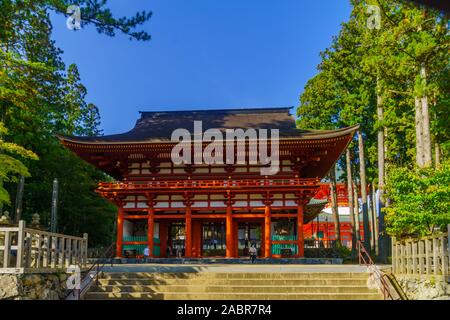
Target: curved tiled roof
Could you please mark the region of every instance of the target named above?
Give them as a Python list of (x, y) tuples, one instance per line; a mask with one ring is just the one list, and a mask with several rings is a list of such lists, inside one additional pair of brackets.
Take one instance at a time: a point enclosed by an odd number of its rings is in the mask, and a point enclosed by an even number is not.
[(305, 130), (296, 128), (295, 118), (290, 114), (291, 107), (277, 107), (272, 108), (229, 109), (211, 110), (176, 111), (164, 111), (140, 112), (141, 116), (137, 121), (135, 127), (126, 133), (93, 137), (79, 137), (58, 135), (59, 140), (84, 144), (98, 144), (170, 142), (173, 131), (180, 128), (185, 129), (192, 133), (194, 132), (194, 121), (202, 121), (202, 132), (208, 129), (219, 129), (222, 133), (229, 129), (278, 129), (280, 138), (285, 139), (293, 138), (298, 139), (316, 139), (331, 138), (345, 135), (354, 132), (357, 128), (357, 126), (334, 130)]
[(312, 198), (308, 203), (306, 206), (304, 214), (304, 222), (305, 224), (310, 222), (318, 216), (322, 211), (325, 207), (327, 205), (328, 201), (327, 199), (318, 199)]

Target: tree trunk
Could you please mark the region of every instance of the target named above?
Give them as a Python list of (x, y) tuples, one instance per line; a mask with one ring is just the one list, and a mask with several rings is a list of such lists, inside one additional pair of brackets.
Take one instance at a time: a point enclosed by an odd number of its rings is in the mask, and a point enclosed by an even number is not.
[(358, 130), (358, 145), (360, 165), (360, 175), (361, 187), (360, 185), (361, 190), (362, 208), (363, 217), (364, 239), (364, 245), (367, 252), (371, 252), (371, 236), (369, 219), (367, 199), (367, 188), (366, 177), (365, 160), (364, 143), (362, 135), (360, 130)]
[(25, 177), (21, 176), (18, 183), (16, 196), (15, 205), (15, 209), (14, 222), (18, 224), (22, 217), (23, 191), (24, 193), (24, 183)]
[(370, 238), (370, 242), (371, 250), (373, 251), (375, 250), (375, 246), (374, 227), (374, 219), (372, 201), (373, 203), (372, 195), (370, 191), (372, 186), (368, 185), (369, 193), (368, 191), (367, 198), (367, 204), (369, 220), (369, 228), (371, 237)]
[(338, 210), (337, 193), (336, 182), (336, 178), (335, 165), (334, 165), (331, 170), (329, 175), (330, 181), (331, 200), (332, 204), (332, 212), (334, 227), (335, 234), (337, 245), (340, 246), (341, 244), (341, 240), (340, 223)]
[(415, 97), (415, 120), (416, 142), (416, 162), (419, 167), (423, 167), (424, 166), (423, 145), (423, 139), (422, 110), (421, 101), (419, 97)]
[(423, 147), (424, 167), (430, 167), (432, 164), (432, 149), (430, 127), (430, 121), (429, 112), (428, 97), (426, 91), (426, 84), (427, 74), (426, 69), (424, 65), (422, 65), (421, 70), (421, 76), (423, 81), (424, 89), (423, 94), (421, 99), (422, 109), (422, 115), (423, 143)]
[(355, 220), (355, 225), (356, 237), (359, 242), (361, 240), (360, 223), (359, 208), (358, 193), (358, 189), (356, 184), (353, 180), (352, 184), (353, 186), (353, 200), (354, 204), (353, 205)]
[[(384, 206), (384, 197), (385, 157), (384, 127), (379, 125), (377, 139), (378, 144), (377, 148), (378, 158), (378, 181), (379, 199), (378, 203), (379, 211), (379, 249), (380, 257), (381, 261), (385, 263), (387, 260), (387, 244), (385, 230), (384, 214), (382, 210)], [(378, 92), (377, 94), (377, 120), (382, 123), (384, 119), (383, 110), (383, 103), (382, 98)]]
[(352, 245), (352, 256), (354, 256), (356, 252), (356, 225), (353, 207), (353, 196), (352, 179), (351, 160), (350, 155), (350, 151), (347, 147), (346, 154), (346, 159), (347, 181), (347, 188), (348, 204), (350, 220), (351, 225)]
[(440, 159), (441, 155), (440, 146), (438, 143), (435, 143), (435, 167), (436, 169), (440, 169), (440, 164), (441, 160)]
[(372, 200), (371, 205), (372, 203), (373, 223), (373, 241), (374, 245), (373, 246), (375, 251), (375, 255), (378, 256), (379, 252), (379, 242), (378, 244), (379, 237), (378, 239), (379, 233), (379, 228), (377, 211), (376, 204), (377, 201), (375, 184), (373, 183), (371, 187), (372, 195)]

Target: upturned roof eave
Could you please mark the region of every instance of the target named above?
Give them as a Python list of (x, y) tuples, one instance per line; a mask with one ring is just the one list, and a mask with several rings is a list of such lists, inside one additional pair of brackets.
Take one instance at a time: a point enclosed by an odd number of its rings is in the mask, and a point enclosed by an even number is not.
[[(178, 143), (177, 141), (173, 141), (163, 138), (156, 138), (145, 140), (126, 140), (108, 141), (104, 139), (110, 136), (89, 137), (87, 141), (87, 137), (70, 136), (61, 134), (54, 134), (61, 142), (68, 142), (83, 145), (103, 145), (144, 144), (158, 144), (165, 143), (169, 144)], [(340, 137), (353, 133), (360, 128), (359, 124), (348, 127), (334, 130), (311, 132), (307, 132), (299, 133), (299, 135), (294, 135), (280, 136), (279, 140), (319, 140)]]

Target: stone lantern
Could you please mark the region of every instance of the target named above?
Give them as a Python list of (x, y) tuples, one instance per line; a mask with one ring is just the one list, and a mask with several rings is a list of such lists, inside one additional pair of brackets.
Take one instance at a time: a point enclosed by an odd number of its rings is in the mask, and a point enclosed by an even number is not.
[(30, 227), (34, 229), (41, 229), (40, 220), (40, 215), (37, 213), (36, 213), (32, 215), (32, 219)]
[(9, 212), (8, 211), (4, 211), (3, 215), (0, 218), (0, 225), (4, 225), (3, 226), (7, 225), (11, 225), (11, 221), (9, 216)]

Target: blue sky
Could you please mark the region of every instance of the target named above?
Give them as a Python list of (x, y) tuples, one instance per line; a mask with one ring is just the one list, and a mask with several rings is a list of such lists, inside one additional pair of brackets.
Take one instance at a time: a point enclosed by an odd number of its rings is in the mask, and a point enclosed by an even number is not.
[(53, 36), (58, 46), (64, 51), (63, 58), (66, 64), (75, 63), (79, 66), (83, 84), (88, 88), (88, 101), (96, 104), (101, 111), (102, 128), (105, 134), (125, 132), (132, 128), (139, 115), (137, 111), (175, 110), (287, 106), (296, 106), (306, 81), (316, 73), (316, 66), (320, 61), (319, 52), (329, 46), (333, 36), (338, 34), (341, 23), (349, 18), (350, 6), (347, 0), (109, 0), (110, 6), (116, 16), (130, 15), (142, 10), (153, 10), (153, 17), (142, 27), (152, 35), (152, 40), (145, 42), (130, 41), (126, 36), (119, 34), (113, 38), (98, 33), (92, 26), (75, 32), (68, 30), (63, 16), (53, 16)]

